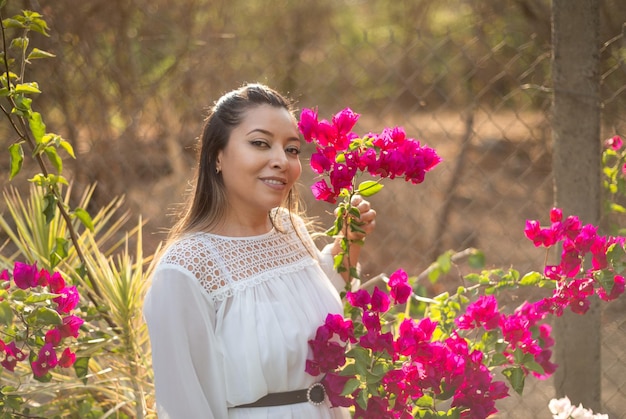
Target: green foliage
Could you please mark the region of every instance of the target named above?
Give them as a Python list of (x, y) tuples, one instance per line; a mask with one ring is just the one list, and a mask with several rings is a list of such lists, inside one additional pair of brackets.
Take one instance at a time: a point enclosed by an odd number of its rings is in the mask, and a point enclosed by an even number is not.
[[(148, 284), (152, 257), (143, 256), (142, 245), (141, 223), (126, 232), (122, 231), (128, 220), (128, 213), (118, 214), (123, 202), (117, 199), (95, 214), (92, 229), (84, 227), (79, 230), (78, 242), (83, 250), (87, 266), (99, 280), (102, 286), (99, 294), (95, 293), (92, 285), (83, 275), (85, 268), (74, 247), (70, 247), (63, 257), (57, 256), (59, 246), (58, 239), (68, 236), (68, 229), (58, 211), (48, 223), (43, 210), (45, 203), (45, 191), (33, 185), (29, 199), (25, 202), (15, 188), (5, 193), (4, 197), (11, 219), (0, 216), (0, 228), (10, 239), (17, 250), (11, 255), (0, 254), (0, 266), (6, 266), (14, 260), (25, 259), (49, 267), (54, 265), (81, 290), (89, 292), (90, 300), (79, 306), (89, 334), (78, 340), (79, 347), (73, 375), (50, 374), (50, 382), (20, 386), (16, 380), (15, 391), (10, 395), (20, 395), (27, 406), (38, 399), (33, 394), (40, 391), (53, 396), (43, 407), (30, 406), (31, 411), (51, 417), (73, 406), (78, 412), (80, 401), (93, 392), (100, 395), (89, 403), (90, 411), (116, 411), (123, 417), (147, 417), (143, 407), (148, 405), (153, 390), (148, 335), (142, 320), (141, 307)], [(39, 319), (54, 323), (58, 315), (48, 310), (36, 310), (30, 316), (34, 325)], [(35, 303), (50, 296), (21, 292), (12, 299)], [(94, 188), (87, 190), (78, 203), (81, 207), (88, 207)], [(10, 308), (0, 305), (0, 320), (8, 321)], [(75, 227), (82, 225), (80, 220), (74, 219)], [(62, 200), (69, 200), (69, 189)], [(87, 402), (81, 402), (82, 410)]]
[[(11, 418), (15, 413), (25, 417), (82, 418), (114, 416), (120, 418), (140, 418), (154, 416), (147, 409), (152, 392), (152, 378), (147, 330), (142, 321), (141, 306), (148, 282), (152, 258), (143, 256), (141, 232), (143, 221), (127, 231), (128, 213), (119, 213), (123, 200), (115, 199), (92, 215), (87, 210), (95, 187), (87, 188), (73, 209), (70, 204), (72, 188), (63, 173), (65, 156), (76, 158), (71, 144), (59, 135), (49, 131), (41, 114), (33, 109), (33, 98), (41, 93), (38, 82), (25, 79), (27, 66), (35, 60), (53, 58), (54, 54), (31, 45), (32, 33), (48, 36), (48, 26), (39, 13), (25, 10), (12, 17), (3, 19), (0, 28), (2, 35), (10, 47), (4, 54), (0, 74), (0, 99), (5, 101), (2, 107), (5, 116), (17, 137), (8, 148), (10, 163), (9, 178), (14, 179), (21, 173), (26, 155), (33, 159), (40, 171), (29, 178), (32, 185), (27, 199), (14, 187), (2, 193), (9, 216), (0, 215), (0, 229), (9, 239), (0, 255), (0, 267), (12, 266), (14, 260), (24, 260), (49, 270), (54, 268), (88, 297), (79, 306), (80, 316), (84, 319), (86, 336), (79, 337), (77, 355), (73, 371), (53, 371), (35, 380), (23, 380), (30, 373), (18, 366), (14, 373), (1, 371), (2, 382), (6, 384), (0, 394), (0, 414)], [(0, 298), (0, 322), (5, 326), (4, 335), (19, 333), (13, 322), (19, 317), (34, 330), (45, 324), (59, 324), (60, 315), (44, 305), (55, 295), (14, 289), (9, 296), (4, 289)], [(0, 11), (4, 11), (7, 2), (0, 2)]]

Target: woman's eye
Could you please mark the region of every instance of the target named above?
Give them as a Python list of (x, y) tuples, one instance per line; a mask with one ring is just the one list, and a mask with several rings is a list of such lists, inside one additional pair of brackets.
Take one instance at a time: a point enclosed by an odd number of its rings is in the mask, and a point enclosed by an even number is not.
[(260, 147), (267, 147), (268, 145), (266, 141), (262, 140), (253, 140), (250, 142), (253, 146)]
[(295, 147), (290, 147), (292, 148), (287, 148), (286, 151), (287, 153), (292, 154), (297, 156), (298, 155), (302, 152), (301, 151), (299, 148)]

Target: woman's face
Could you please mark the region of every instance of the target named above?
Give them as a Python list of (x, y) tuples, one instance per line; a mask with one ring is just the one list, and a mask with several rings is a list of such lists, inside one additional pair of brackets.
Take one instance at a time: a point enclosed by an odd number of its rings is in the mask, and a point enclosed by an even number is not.
[(266, 105), (261, 105), (247, 110), (239, 126), (233, 129), (225, 148), (218, 153), (216, 164), (222, 175), (230, 211), (235, 211), (238, 215), (251, 216), (266, 215), (268, 211), (280, 205), (301, 174), (302, 169), (299, 157), (301, 145), (296, 121), (287, 109)]

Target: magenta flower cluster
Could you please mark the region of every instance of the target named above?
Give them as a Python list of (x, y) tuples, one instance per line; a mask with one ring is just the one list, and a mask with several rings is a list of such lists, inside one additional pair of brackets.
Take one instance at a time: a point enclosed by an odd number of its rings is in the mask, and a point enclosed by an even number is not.
[[(455, 332), (441, 340), (436, 337), (437, 323), (428, 318), (417, 321), (406, 317), (399, 325), (397, 337), (384, 327), (382, 317), (394, 304), (405, 304), (412, 292), (406, 272), (400, 269), (392, 274), (389, 281), (389, 295), (376, 287), (371, 294), (364, 290), (347, 293), (346, 298), (350, 305), (358, 310), (357, 322), (330, 314), (309, 343), (314, 357), (306, 363), (306, 371), (315, 376), (324, 374), (323, 380), (330, 402), (335, 406), (354, 406), (356, 418), (413, 418), (412, 412), (415, 402), (426, 394), (444, 398), (452, 398), (451, 406), (460, 409), (462, 418), (484, 418), (495, 411), (495, 400), (508, 396), (508, 390), (505, 383), (496, 381), (484, 362), (484, 353), (471, 348), (467, 340)], [(374, 394), (370, 393), (363, 405), (358, 401), (362, 398), (363, 387), (357, 387), (350, 394), (342, 395), (347, 384), (352, 380), (356, 380), (356, 375), (340, 371), (346, 364), (346, 345), (363, 348), (371, 351), (365, 363), (380, 362), (381, 369), (373, 368), (379, 375), (379, 387)], [(356, 364), (364, 360), (362, 356), (354, 356)], [(363, 366), (357, 366), (356, 370), (362, 370)]]
[(526, 221), (525, 234), (535, 245), (550, 248), (559, 245), (562, 250), (559, 263), (545, 267), (543, 274), (538, 274), (546, 283), (554, 285), (552, 295), (535, 302), (525, 302), (510, 314), (503, 313), (494, 294), (481, 295), (464, 308), (455, 309), (453, 325), (441, 324), (428, 316), (419, 321), (405, 316), (387, 323), (384, 316), (396, 304), (405, 304), (413, 292), (404, 270), (395, 271), (388, 280), (388, 293), (375, 288), (371, 294), (363, 290), (346, 293), (351, 319), (330, 314), (313, 339), (309, 341), (313, 358), (307, 361), (306, 371), (315, 376), (321, 375), (331, 403), (335, 406), (354, 406), (355, 418), (412, 418), (416, 406), (433, 411), (424, 400), (450, 400), (450, 407), (463, 419), (483, 419), (497, 412), (495, 401), (508, 396), (508, 387), (504, 382), (496, 381), (492, 369), (498, 366), (511, 384), (530, 374), (542, 379), (553, 374), (557, 366), (550, 361), (554, 342), (546, 316), (553, 315), (560, 316), (568, 306), (575, 313), (584, 314), (589, 308), (591, 296), (595, 294), (604, 301), (614, 300), (624, 293), (625, 282), (620, 270), (625, 256), (624, 238), (598, 235), (596, 226), (582, 224), (577, 216), (563, 217), (562, 210), (554, 207), (550, 213), (551, 223), (547, 228), (532, 220)]
[(334, 203), (343, 189), (353, 190), (353, 181), (357, 174), (366, 172), (374, 177), (387, 178), (404, 177), (405, 180), (415, 184), (423, 182), (426, 173), (438, 164), (441, 159), (434, 150), (407, 136), (402, 127), (386, 128), (380, 134), (370, 133), (362, 138), (352, 131), (360, 115), (347, 108), (334, 115), (331, 121), (323, 120), (319, 121), (317, 111), (310, 109), (302, 109), (298, 125), (305, 141), (315, 143), (316, 149), (311, 157), (310, 164), (315, 173), (327, 175), (330, 183), (323, 179), (316, 182), (311, 188), (316, 199)]
[[(19, 342), (16, 340), (16, 336), (5, 335), (5, 340), (0, 340), (0, 352), (4, 357), (0, 364), (9, 371), (13, 372), (18, 362), (29, 359), (34, 376), (38, 378), (44, 377), (53, 368), (57, 367), (70, 368), (76, 360), (76, 354), (71, 351), (69, 347), (61, 348), (66, 337), (78, 337), (79, 329), (84, 322), (80, 317), (70, 314), (79, 302), (80, 296), (75, 286), (67, 286), (62, 276), (57, 271), (51, 274), (45, 269), (38, 270), (36, 263), (32, 265), (20, 262), (15, 262), (12, 272), (5, 268), (0, 274), (0, 287), (10, 292), (12, 285), (21, 290), (28, 290), (35, 292), (47, 290), (54, 295), (51, 300), (54, 305), (53, 309), (57, 312), (61, 319), (60, 324), (47, 325), (40, 329), (32, 331), (42, 334), (31, 341), (27, 338)], [(36, 346), (40, 346), (37, 351)]]
[[(536, 303), (536, 310), (540, 312), (547, 312), (560, 316), (565, 308), (569, 307), (573, 312), (583, 314), (587, 312), (591, 304), (589, 298), (596, 293), (603, 301), (611, 301), (623, 294), (625, 289), (625, 277), (615, 270), (609, 262), (608, 257), (616, 246), (623, 251), (624, 243), (624, 237), (615, 237), (599, 235), (596, 226), (589, 224), (584, 225), (577, 216), (570, 216), (563, 220), (562, 209), (553, 208), (550, 213), (551, 226), (541, 227), (538, 221), (530, 220), (526, 222), (525, 235), (538, 247), (542, 246), (548, 248), (560, 243), (562, 248), (559, 264), (546, 266), (544, 272), (545, 277), (555, 281), (555, 290), (552, 296)], [(584, 260), (591, 257), (591, 266), (585, 270)]]

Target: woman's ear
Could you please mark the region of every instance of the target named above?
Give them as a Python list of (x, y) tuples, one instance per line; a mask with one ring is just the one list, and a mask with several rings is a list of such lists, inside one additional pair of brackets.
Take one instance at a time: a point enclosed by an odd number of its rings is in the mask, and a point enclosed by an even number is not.
[(216, 173), (220, 173), (222, 169), (221, 166), (221, 164), (222, 150), (220, 150), (217, 155), (215, 161)]

